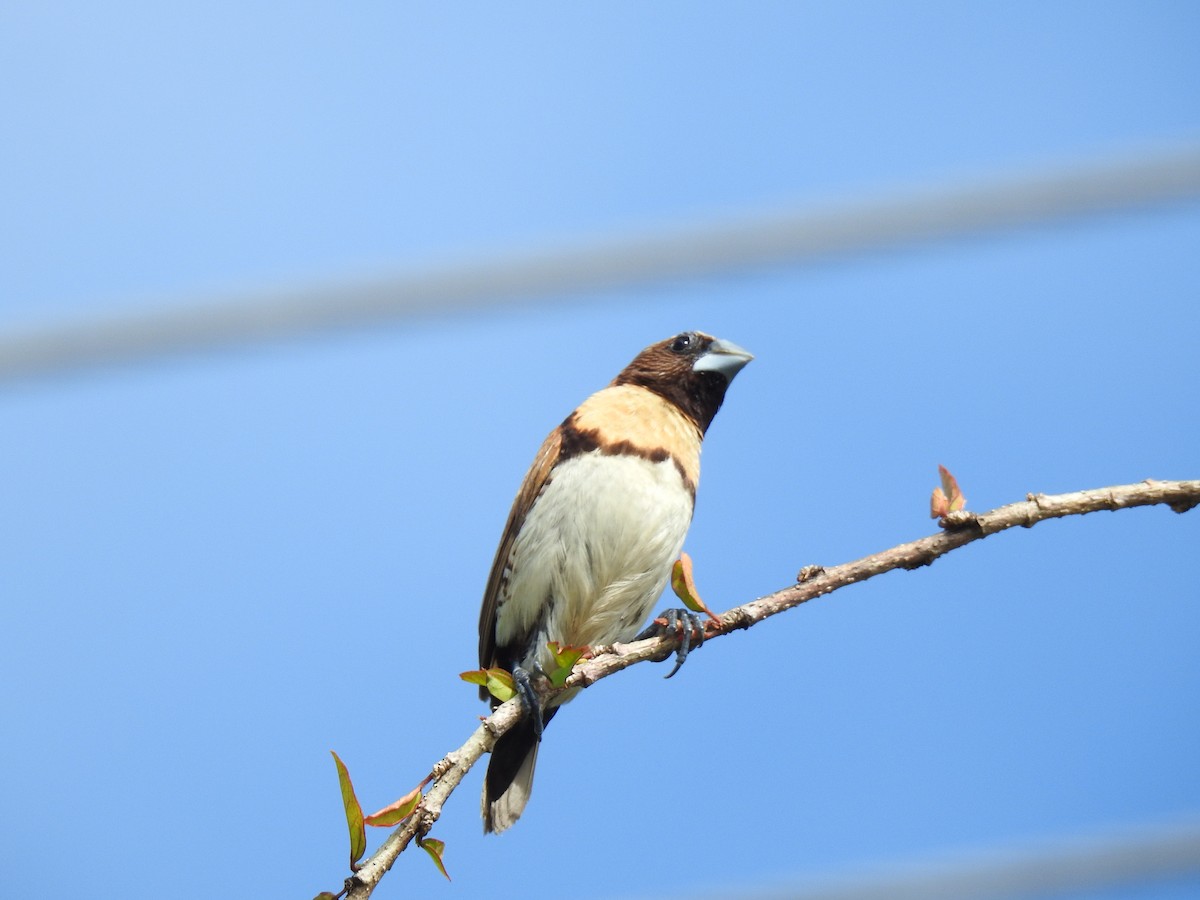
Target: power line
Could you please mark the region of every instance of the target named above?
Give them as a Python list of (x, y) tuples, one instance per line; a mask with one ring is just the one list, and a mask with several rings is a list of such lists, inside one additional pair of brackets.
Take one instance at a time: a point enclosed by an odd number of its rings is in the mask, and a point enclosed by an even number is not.
[(1062, 838), (1040, 844), (878, 868), (787, 888), (714, 892), (701, 895), (698, 900), (862, 900), (1007, 900), (1072, 895), (1130, 885), (1144, 885), (1159, 881), (1200, 877), (1200, 819), (1194, 818), (1101, 836)]
[(812, 263), (844, 255), (973, 234), (996, 231), (1200, 197), (1200, 146), (1190, 145), (1172, 152), (1130, 160), (1093, 162), (1043, 172), (990, 179), (814, 210), (808, 209), (623, 237), (507, 258), (467, 260), (458, 265), (375, 280), (204, 301), (189, 306), (78, 321), (0, 335), (0, 381), (114, 361), (154, 357), (191, 350), (428, 315), (501, 306), (517, 301), (772, 265)]

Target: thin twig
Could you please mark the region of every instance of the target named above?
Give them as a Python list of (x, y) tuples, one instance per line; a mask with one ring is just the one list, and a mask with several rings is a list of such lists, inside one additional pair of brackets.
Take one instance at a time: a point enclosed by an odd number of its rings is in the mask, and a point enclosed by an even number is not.
[[(1026, 500), (980, 514), (958, 511), (940, 520), (942, 532), (833, 568), (810, 566), (801, 571), (796, 584), (727, 611), (716, 620), (706, 622), (706, 641), (749, 627), (769, 617), (846, 586), (895, 569), (914, 569), (931, 564), (935, 559), (963, 545), (1016, 526), (1029, 527), (1048, 519), (1101, 511), (1162, 504), (1181, 514), (1200, 504), (1200, 481), (1145, 481), (1141, 483), (1057, 495), (1029, 494)], [(424, 837), (441, 814), (444, 803), (477, 761), (492, 749), (497, 738), (512, 727), (525, 712), (515, 698), (501, 705), (481, 723), (463, 746), (445, 756), (431, 771), (436, 782), (412, 813), (346, 883), (346, 900), (366, 900), (412, 839)], [(561, 690), (540, 684), (542, 696), (549, 697), (569, 688), (583, 688), (639, 662), (665, 659), (679, 643), (674, 635), (596, 649), (592, 658), (579, 662)]]

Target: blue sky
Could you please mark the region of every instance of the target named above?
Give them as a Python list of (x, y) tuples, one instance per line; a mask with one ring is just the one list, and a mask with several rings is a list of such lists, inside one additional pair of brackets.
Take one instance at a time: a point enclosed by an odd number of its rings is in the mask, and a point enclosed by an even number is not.
[[(843, 562), (928, 533), (927, 497), (944, 462), (980, 510), (1044, 492), (1198, 475), (1200, 207), (1183, 205), (822, 263), (559, 298), (545, 303), (60, 375), (0, 386), (0, 701), (4, 728), (0, 879), (36, 878), (47, 896), (94, 895), (167, 879), (181, 899), (238, 889), (263, 867), (279, 896), (308, 896), (341, 884), (346, 850), (330, 748), (346, 759), (366, 806), (384, 806), (467, 736), (483, 707), (456, 673), (474, 665), (479, 597), (512, 496), (543, 435), (649, 342), (699, 327), (754, 351), (710, 433), (689, 549), (706, 599), (720, 609), (787, 585), (802, 564)], [(361, 276), (763, 210), (801, 208), (908, 187), (1156, 149), (1200, 135), (1200, 8), (1177, 3), (594, 5), (201, 4), (11, 4), (0, 12), (0, 241), (0, 328), (184, 303), (217, 292)], [(813, 874), (1165, 820), (1200, 812), (1200, 610), (1194, 570), (1200, 517), (1151, 508), (1052, 523), (975, 544), (924, 570), (879, 577), (701, 651), (673, 681), (645, 665), (587, 691), (549, 729), (528, 814), (499, 839), (480, 834), (476, 774), (453, 799), (433, 834), (447, 841), (448, 886), (424, 859), (403, 858), (377, 896), (479, 894), (487, 884), (532, 878), (587, 899), (802, 882)]]

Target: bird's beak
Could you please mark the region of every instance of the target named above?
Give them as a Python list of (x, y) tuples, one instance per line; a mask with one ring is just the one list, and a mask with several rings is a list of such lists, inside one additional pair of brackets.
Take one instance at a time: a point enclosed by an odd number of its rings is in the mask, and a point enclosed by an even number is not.
[(739, 371), (754, 358), (752, 354), (731, 342), (719, 339), (714, 339), (702, 356), (697, 359), (693, 365), (693, 372), (716, 372), (722, 375), (730, 382)]

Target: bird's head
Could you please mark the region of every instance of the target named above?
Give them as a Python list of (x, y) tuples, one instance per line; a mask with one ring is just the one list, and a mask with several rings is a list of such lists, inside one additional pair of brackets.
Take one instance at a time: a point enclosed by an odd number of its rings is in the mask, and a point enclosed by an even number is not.
[(696, 422), (702, 432), (706, 431), (721, 405), (728, 387), (735, 376), (754, 356), (735, 344), (695, 330), (682, 333), (645, 348), (613, 381), (613, 385), (632, 384), (647, 388), (671, 401)]

